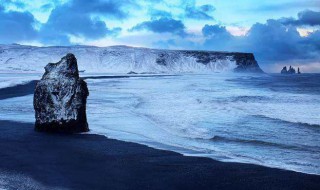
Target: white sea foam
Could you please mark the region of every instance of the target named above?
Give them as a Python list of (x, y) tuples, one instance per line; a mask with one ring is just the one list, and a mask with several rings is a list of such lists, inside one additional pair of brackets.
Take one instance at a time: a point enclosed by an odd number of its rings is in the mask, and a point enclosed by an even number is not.
[[(117, 134), (115, 138), (153, 145), (153, 142), (168, 145), (174, 150), (182, 148), (193, 152), (182, 152), (189, 155), (204, 155), (224, 161), (231, 161), (246, 162), (313, 173), (320, 173), (318, 161), (319, 157), (319, 131), (299, 126), (298, 123), (305, 123), (319, 125), (320, 121), (318, 116), (320, 99), (319, 95), (297, 94), (282, 92), (275, 92), (271, 90), (262, 88), (252, 88), (229, 82), (225, 80), (234, 77), (234, 75), (185, 75), (183, 76), (176, 76), (152, 78), (143, 78), (112, 80), (88, 80), (91, 93), (88, 101), (97, 105), (89, 104), (87, 112), (105, 112), (97, 117), (89, 117), (89, 122), (95, 126), (95, 122), (100, 121), (100, 126), (93, 128), (93, 132), (113, 137), (114, 132), (126, 132), (121, 135)], [(209, 139), (219, 135), (227, 139), (240, 139), (239, 141), (233, 140), (221, 142), (213, 142)], [(284, 149), (290, 147), (299, 151)], [(287, 152), (285, 157), (282, 152)], [(132, 135), (140, 138), (135, 139)]]
[[(173, 150), (191, 156), (205, 156), (224, 161), (246, 162), (304, 172), (320, 174), (320, 145), (320, 120), (318, 115), (320, 107), (320, 96), (316, 94), (291, 93), (284, 91), (275, 91), (268, 88), (245, 85), (229, 81), (229, 79), (246, 80), (246, 76), (227, 74), (216, 74), (214, 75), (184, 75), (176, 76), (100, 79), (87, 79), (90, 94), (88, 98), (87, 112), (89, 125), (92, 133), (105, 135), (108, 137), (145, 144), (157, 148)], [(0, 119), (34, 122), (32, 102), (32, 95), (27, 96), (0, 100)]]

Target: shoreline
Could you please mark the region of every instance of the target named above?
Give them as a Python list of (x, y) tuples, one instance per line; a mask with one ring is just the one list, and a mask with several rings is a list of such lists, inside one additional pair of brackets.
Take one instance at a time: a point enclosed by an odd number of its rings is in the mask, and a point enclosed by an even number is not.
[[(11, 86), (3, 87), (5, 88), (0, 88), (0, 100), (17, 97), (29, 95), (34, 93), (34, 90), (36, 85), (39, 80), (36, 80), (32, 79), (27, 82)], [(119, 75), (99, 76), (89, 76), (79, 77), (84, 80), (91, 79), (110, 79), (129, 78), (134, 78), (141, 77), (145, 78), (152, 77), (164, 77), (177, 76), (179, 75), (159, 74), (129, 74)]]
[[(14, 121), (0, 120), (0, 189), (86, 189), (320, 189), (320, 175), (310, 174), (248, 163), (224, 162), (211, 158), (185, 155), (169, 150), (157, 149), (157, 147), (113, 139), (97, 134), (75, 134), (71, 135), (57, 134), (51, 134), (35, 132), (33, 124)], [(21, 84), (0, 89), (0, 100), (32, 94), (37, 81), (33, 80), (28, 83)], [(114, 76), (87, 76), (86, 79), (97, 79), (114, 78)], [(142, 77), (141, 76), (119, 76), (115, 78)]]
[[(35, 86), (37, 82), (37, 80), (31, 80), (29, 82), (3, 88), (0, 88), (0, 100), (3, 100), (11, 98), (20, 97), (33, 94)], [(183, 148), (178, 148), (179, 150), (174, 149), (177, 147), (169, 148), (165, 148), (171, 146), (159, 143), (147, 143), (135, 141), (126, 141), (125, 139), (119, 138), (113, 138), (116, 140), (123, 140), (126, 142), (131, 142), (141, 144), (149, 147), (152, 148), (160, 150), (167, 150), (171, 151), (176, 152), (185, 156), (200, 157), (204, 157), (209, 158), (215, 160), (221, 161), (221, 160), (213, 158), (209, 156), (205, 156), (200, 154), (190, 155), (188, 154), (190, 150), (186, 149), (185, 151)], [(271, 168), (280, 169), (297, 172), (304, 174), (318, 175), (320, 174), (314, 173), (303, 172), (301, 171), (292, 169), (288, 169), (284, 167), (274, 167), (267, 165), (262, 164), (253, 162), (246, 162), (234, 160), (226, 161), (223, 160), (222, 162), (233, 163), (237, 163), (250, 164), (262, 166)], [(158, 77), (160, 76), (156, 76), (152, 75), (140, 76), (139, 75), (127, 76), (122, 75), (120, 76), (89, 76), (83, 77), (81, 78), (94, 80), (95, 79), (110, 79), (115, 78), (148, 77)], [(19, 122), (28, 122), (26, 121), (20, 120), (22, 121), (17, 120), (12, 117), (12, 121)], [(107, 138), (110, 138), (110, 136), (102, 134), (96, 133), (99, 135), (101, 135)], [(10, 118), (3, 117), (5, 118), (2, 119), (6, 120), (10, 120)], [(167, 76), (171, 76), (169, 75), (162, 75), (161, 77)], [(90, 133), (93, 134), (95, 133)]]
[(170, 151), (156, 149), (134, 143), (110, 139), (102, 135), (88, 134), (77, 134), (69, 135), (40, 133), (33, 130), (33, 124), (8, 121), (0, 121), (1, 130), (0, 139), (0, 183), (1, 181), (1, 172), (7, 172), (14, 175), (18, 173), (20, 177), (13, 177), (4, 188), (13, 189), (26, 189), (30, 188), (39, 189), (144, 189), (223, 189), (320, 189), (320, 176), (285, 170), (249, 164), (222, 162), (202, 157), (191, 157)]

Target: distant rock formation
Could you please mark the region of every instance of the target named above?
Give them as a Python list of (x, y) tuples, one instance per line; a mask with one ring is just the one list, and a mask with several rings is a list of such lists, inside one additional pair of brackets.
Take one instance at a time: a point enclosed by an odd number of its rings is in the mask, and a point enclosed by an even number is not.
[(126, 74), (139, 74), (135, 72), (133, 72), (135, 71), (131, 71)]
[(34, 95), (34, 105), (36, 122), (35, 123), (35, 130), (39, 131), (54, 132), (66, 132), (68, 133), (85, 132), (89, 131), (86, 115), (86, 99), (89, 94), (86, 82), (80, 79), (77, 63), (77, 60), (73, 54), (68, 54), (56, 63), (49, 63), (45, 68), (45, 72), (41, 80), (37, 83)]
[(290, 74), (295, 74), (296, 72), (294, 68), (290, 66), (288, 72)]
[(281, 74), (287, 74), (288, 73), (287, 68), (286, 66), (282, 68), (284, 69), (281, 70)]
[[(295, 74), (296, 72), (296, 71), (291, 65), (287, 71), (287, 67), (286, 66), (282, 68), (284, 69), (281, 70), (281, 74)], [(298, 74), (300, 74), (300, 70), (298, 66)]]

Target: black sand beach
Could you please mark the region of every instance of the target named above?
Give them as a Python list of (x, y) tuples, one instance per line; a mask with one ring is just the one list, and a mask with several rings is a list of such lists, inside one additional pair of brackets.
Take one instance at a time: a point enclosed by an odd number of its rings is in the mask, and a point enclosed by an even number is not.
[(24, 84), (21, 84), (14, 86), (4, 88), (0, 88), (0, 100), (22, 96), (29, 95), (29, 94), (33, 94), (35, 86), (36, 86), (37, 81), (35, 80), (34, 80)]
[[(249, 164), (227, 163), (216, 161), (208, 158), (188, 157), (169, 151), (158, 150), (142, 145), (114, 140), (98, 135), (86, 134), (68, 135), (39, 133), (34, 131), (33, 123), (19, 123), (11, 121), (0, 121), (0, 187), (7, 189), (121, 189), (248, 189), (320, 189), (320, 176), (288, 171)], [(33, 93), (34, 83), (30, 83), (23, 85), (2, 89), (0, 99), (20, 96)]]
[[(173, 152), (153, 149), (142, 145), (114, 140), (98, 135), (65, 135), (38, 133), (33, 130), (33, 124), (21, 123), (6, 121), (0, 121), (1, 132), (0, 137), (0, 182), (3, 178), (2, 173), (13, 175), (17, 174), (21, 177), (5, 178), (5, 188), (10, 189), (122, 189), (292, 189), (320, 189), (320, 176), (310, 175), (248, 164), (230, 163), (225, 163), (206, 158), (188, 157)], [(33, 180), (25, 180), (30, 178)]]

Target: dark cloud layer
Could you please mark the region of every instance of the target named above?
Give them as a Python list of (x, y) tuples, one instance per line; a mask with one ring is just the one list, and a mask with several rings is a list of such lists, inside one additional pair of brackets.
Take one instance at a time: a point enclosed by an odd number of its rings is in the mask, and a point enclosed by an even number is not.
[(206, 37), (219, 37), (219, 38), (223, 36), (225, 36), (229, 38), (230, 36), (231, 38), (231, 34), (226, 30), (226, 27), (218, 25), (205, 25), (202, 29), (202, 34)]
[[(245, 36), (234, 36), (227, 30), (225, 26), (217, 25), (205, 25), (202, 29), (202, 36), (205, 38), (203, 43), (188, 43), (188, 49), (199, 49), (221, 51), (227, 51), (250, 52), (254, 53), (258, 60), (265, 64), (273, 64), (279, 62), (286, 62), (295, 60), (303, 64), (304, 61), (318, 61), (320, 58), (320, 30), (316, 30), (307, 36), (301, 36), (296, 27), (303, 25), (312, 26), (316, 26), (320, 20), (318, 18), (318, 13), (310, 10), (299, 12), (298, 19), (294, 19), (292, 23), (284, 22), (283, 18), (278, 20), (272, 19), (268, 20), (265, 24), (257, 23), (253, 25)], [(181, 46), (181, 42), (174, 39), (164, 41), (160, 41), (156, 45), (163, 48), (175, 46)]]
[(225, 51), (229, 51), (227, 50), (228, 46), (227, 44), (230, 40), (231, 42), (234, 38), (226, 29), (226, 27), (218, 25), (205, 25), (202, 29), (202, 33), (203, 35), (206, 39), (203, 45), (205, 49), (212, 50), (216, 50), (214, 49), (219, 48), (219, 50)]
[(27, 12), (17, 12), (13, 11), (5, 12), (4, 8), (0, 6), (0, 43), (12, 43), (14, 42), (27, 40), (29, 41), (35, 39), (37, 35), (37, 31), (35, 30), (33, 26), (36, 22), (36, 21), (31, 13)]
[(134, 31), (147, 30), (157, 33), (170, 33), (175, 34), (181, 36), (185, 36), (186, 34), (185, 30), (185, 26), (182, 21), (173, 19), (174, 18), (170, 18), (162, 17), (164, 18), (155, 19), (151, 19), (153, 20), (143, 22), (133, 27), (130, 31)]
[(262, 24), (258, 23), (252, 26), (249, 32), (246, 36), (236, 37), (238, 36), (232, 36), (224, 27), (218, 26), (211, 26), (207, 25), (202, 29), (203, 33), (206, 38), (202, 48), (212, 50), (230, 51), (251, 52), (255, 53), (256, 57), (266, 63), (272, 63), (280, 61), (303, 59), (320, 59), (320, 31), (316, 31), (308, 36), (306, 37), (301, 37), (295, 27), (291, 26), (287, 27), (277, 20), (268, 20), (266, 24)]
[[(245, 36), (234, 36), (227, 30), (225, 26), (217, 25), (205, 25), (202, 29), (202, 36), (205, 38), (203, 43), (182, 42), (189, 45), (185, 48), (192, 49), (198, 49), (218, 51), (226, 51), (249, 52), (253, 52), (260, 63), (265, 64), (272, 64), (280, 62), (285, 62), (296, 61), (302, 64), (306, 61), (307, 62), (313, 61), (315, 62), (320, 60), (320, 30), (316, 30), (307, 36), (300, 36), (297, 28), (302, 23), (304, 25), (315, 26), (317, 20), (313, 20), (314, 16), (306, 16), (310, 11), (304, 11), (300, 13), (296, 21), (300, 24), (293, 24), (283, 23), (283, 19), (278, 20), (272, 19), (268, 20), (265, 24), (257, 23), (253, 25)], [(177, 47), (183, 46), (180, 40), (172, 39), (165, 41), (159, 41), (156, 45), (162, 48), (172, 47), (179, 46)]]
[(299, 13), (298, 14), (298, 19), (290, 18), (283, 18), (279, 20), (284, 24), (288, 25), (305, 26), (320, 26), (320, 11), (318, 12), (310, 10), (306, 10)]
[[(124, 8), (130, 6), (137, 6), (133, 0), (125, 0), (121, 1), (113, 0), (72, 0), (69, 2), (56, 7), (51, 3), (46, 4), (39, 8), (42, 10), (49, 10), (53, 8), (47, 22), (41, 25), (40, 30), (35, 30), (34, 25), (38, 23), (30, 12), (17, 12), (13, 11), (5, 12), (3, 7), (0, 7), (0, 43), (8, 43), (17, 42), (25, 40), (27, 41), (36, 40), (45, 44), (58, 45), (66, 45), (70, 44), (70, 36), (81, 37), (91, 40), (99, 39), (104, 37), (117, 35), (121, 30), (121, 28), (108, 28), (102, 18), (104, 17), (121, 20), (127, 18), (128, 14)], [(5, 5), (11, 5), (24, 7), (24, 4), (19, 1), (4, 0)]]
[[(69, 44), (68, 35), (73, 35), (77, 37), (83, 37), (87, 39), (97, 39), (102, 38), (108, 35), (115, 35), (121, 31), (121, 28), (115, 28), (111, 29), (106, 26), (105, 22), (100, 19), (100, 16), (106, 16), (117, 19), (123, 19), (127, 17), (126, 12), (121, 8), (125, 5), (122, 3), (127, 3), (126, 6), (132, 2), (130, 1), (107, 1), (93, 0), (89, 1), (85, 0), (74, 0), (69, 3), (57, 7), (52, 11), (47, 23), (43, 25), (40, 31), (42, 37), (42, 41), (46, 43), (56, 43)], [(100, 15), (98, 16), (94, 17), (96, 15)]]
[(193, 6), (188, 5), (185, 9), (185, 16), (188, 18), (196, 19), (207, 20), (214, 20), (214, 19), (211, 15), (210, 17), (210, 13), (214, 11), (216, 9), (211, 5), (210, 5), (206, 4), (208, 5), (203, 5), (198, 7), (193, 5)]

